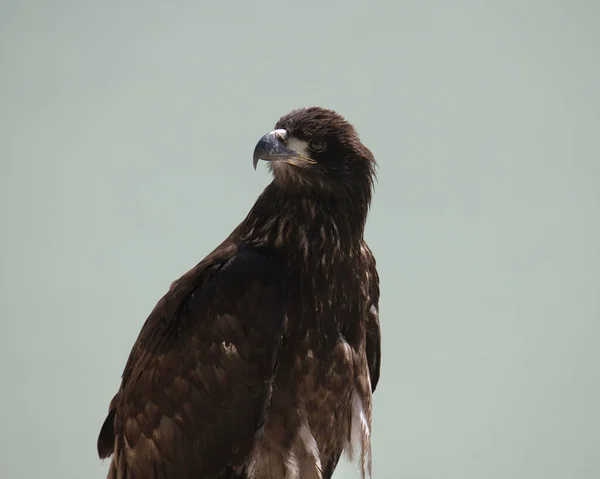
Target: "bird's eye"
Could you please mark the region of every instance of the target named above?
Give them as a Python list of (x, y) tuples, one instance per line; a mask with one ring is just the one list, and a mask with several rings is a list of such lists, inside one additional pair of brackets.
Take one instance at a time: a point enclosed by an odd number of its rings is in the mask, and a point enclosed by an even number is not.
[(325, 150), (326, 148), (326, 142), (320, 139), (315, 139), (317, 140), (311, 140), (308, 145), (310, 149), (316, 152), (321, 152)]

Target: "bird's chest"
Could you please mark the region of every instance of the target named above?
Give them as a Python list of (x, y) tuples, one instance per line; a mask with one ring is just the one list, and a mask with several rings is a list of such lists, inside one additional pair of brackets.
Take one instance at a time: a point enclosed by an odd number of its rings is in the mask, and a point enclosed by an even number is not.
[(364, 326), (365, 306), (367, 302), (366, 292), (356, 271), (339, 266), (340, 276), (333, 279), (318, 269), (309, 275), (298, 275), (290, 282), (286, 313), (286, 320), (280, 366), (280, 384), (293, 391), (303, 400), (307, 409), (335, 409), (335, 403), (343, 399), (351, 389), (356, 372), (356, 364), (364, 347)]
[(297, 356), (295, 367), (297, 372), (296, 391), (308, 418), (311, 430), (319, 447), (322, 456), (328, 456), (332, 451), (343, 447), (348, 431), (347, 407), (350, 403), (355, 386), (360, 360), (358, 352), (340, 335), (336, 342), (326, 351), (321, 351), (308, 348), (305, 357)]
[[(284, 449), (289, 449), (283, 455), (299, 455), (298, 450), (311, 450), (307, 445), (313, 444), (313, 451), (310, 455), (318, 459), (319, 469), (330, 463), (345, 448), (351, 429), (350, 406), (355, 383), (357, 355), (341, 335), (334, 343), (325, 345), (313, 339), (314, 331), (306, 334), (303, 338), (288, 336), (284, 341), (275, 379), (267, 429), (271, 440), (284, 445)], [(300, 437), (304, 445), (299, 449), (295, 445)], [(299, 477), (313, 477), (309, 473)]]
[[(288, 476), (315, 479), (329, 476), (326, 471), (332, 472), (341, 452), (349, 445), (353, 429), (357, 391), (366, 370), (364, 320), (366, 297), (359, 281), (354, 281), (349, 270), (345, 281), (332, 282), (319, 275), (296, 275), (286, 291), (292, 291), (288, 297), (284, 338), (274, 379), (272, 396), (264, 435), (258, 450), (267, 458), (263, 469), (286, 468), (283, 464), (295, 464), (298, 474)], [(324, 476), (316, 472), (323, 470)]]
[[(304, 317), (297, 319), (294, 328), (294, 318), (290, 318), (291, 325), (284, 339), (283, 348), (275, 380), (275, 389), (293, 398), (294, 408), (298, 408), (305, 417), (318, 448), (320, 459), (324, 463), (344, 449), (350, 433), (351, 423), (351, 401), (363, 363), (364, 340), (356, 330), (360, 323), (359, 308), (346, 304), (341, 307), (335, 308), (325, 306), (321, 312), (318, 304), (311, 308), (312, 315), (305, 311)], [(344, 333), (351, 337), (352, 341), (346, 337)]]

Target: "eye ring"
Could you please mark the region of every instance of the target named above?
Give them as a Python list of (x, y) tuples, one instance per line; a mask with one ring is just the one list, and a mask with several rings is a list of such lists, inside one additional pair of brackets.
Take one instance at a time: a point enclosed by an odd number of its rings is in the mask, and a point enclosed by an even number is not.
[(318, 153), (323, 152), (326, 148), (326, 144), (324, 140), (320, 139), (314, 139), (309, 141), (308, 145), (311, 150)]

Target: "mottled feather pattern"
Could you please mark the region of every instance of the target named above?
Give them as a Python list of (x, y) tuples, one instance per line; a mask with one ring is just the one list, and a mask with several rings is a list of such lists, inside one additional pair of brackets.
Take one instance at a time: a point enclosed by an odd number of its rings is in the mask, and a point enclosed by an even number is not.
[[(162, 468), (163, 477), (191, 477), (216, 475), (229, 465), (240, 467), (251, 449), (255, 433), (262, 423), (270, 392), (270, 384), (279, 347), (283, 315), (279, 278), (272, 265), (257, 253), (230, 250), (230, 255), (215, 258), (216, 263), (206, 263), (185, 278), (195, 286), (187, 289), (180, 283), (175, 285), (152, 313), (149, 322), (154, 328), (150, 331), (143, 331), (124, 375), (124, 381), (116, 402), (117, 427), (115, 434), (129, 460), (129, 469), (134, 476), (147, 477), (150, 468)], [(232, 288), (239, 294), (234, 304), (224, 301), (227, 291)], [(204, 276), (204, 284), (197, 281), (206, 268), (213, 268), (219, 272)], [(164, 311), (171, 307), (177, 314), (168, 321)], [(181, 294), (180, 304), (176, 304), (173, 295)], [(176, 464), (185, 464), (185, 470), (178, 470)], [(247, 313), (251, 308), (260, 320)], [(217, 290), (224, 294), (222, 298), (214, 295)], [(237, 431), (241, 424), (246, 428)]]
[[(264, 135), (255, 154), (283, 151), (285, 155), (272, 158), (274, 179), (261, 194), (245, 219), (220, 246), (173, 284), (145, 322), (125, 366), (121, 386), (111, 402), (97, 441), (100, 458), (112, 456), (108, 476), (113, 479), (330, 479), (344, 450), (357, 461), (363, 479), (371, 474), (371, 438), (372, 394), (378, 384), (381, 364), (381, 338), (378, 313), (379, 283), (374, 256), (362, 237), (372, 194), (375, 166), (373, 155), (360, 141), (353, 126), (335, 112), (317, 107), (291, 111), (277, 122), (277, 135)], [(285, 148), (286, 138), (291, 146), (312, 157), (308, 162), (298, 159), (300, 154)], [(318, 140), (325, 149), (311, 150), (311, 140)]]

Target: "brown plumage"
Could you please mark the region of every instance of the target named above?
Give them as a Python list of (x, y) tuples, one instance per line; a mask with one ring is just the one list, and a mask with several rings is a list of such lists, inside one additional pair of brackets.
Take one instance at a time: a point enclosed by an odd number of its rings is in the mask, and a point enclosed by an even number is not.
[(255, 150), (254, 165), (261, 159), (269, 162), (274, 176), (247, 216), (225, 241), (196, 266), (174, 283), (146, 320), (125, 367), (121, 386), (111, 403), (97, 442), (100, 458), (112, 456), (109, 479), (205, 479), (330, 478), (343, 451), (357, 454), (363, 476), (371, 470), (370, 438), (372, 394), (378, 382), (381, 359), (378, 312), (379, 282), (374, 257), (362, 237), (372, 194), (375, 163), (372, 153), (360, 142), (354, 128), (336, 113), (319, 107), (294, 110), (279, 120), (273, 132), (262, 137)]

